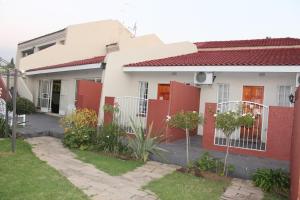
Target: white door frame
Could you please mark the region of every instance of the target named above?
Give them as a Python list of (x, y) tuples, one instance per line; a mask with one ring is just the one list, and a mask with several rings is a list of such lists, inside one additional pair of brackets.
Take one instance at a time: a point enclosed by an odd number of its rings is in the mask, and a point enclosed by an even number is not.
[[(51, 112), (52, 93), (52, 86), (53, 80), (46, 79), (42, 79), (38, 81), (40, 81), (39, 88), (39, 105), (40, 103), (41, 112)], [(46, 83), (45, 84), (45, 85), (42, 84)], [(42, 87), (45, 86), (44, 88)]]

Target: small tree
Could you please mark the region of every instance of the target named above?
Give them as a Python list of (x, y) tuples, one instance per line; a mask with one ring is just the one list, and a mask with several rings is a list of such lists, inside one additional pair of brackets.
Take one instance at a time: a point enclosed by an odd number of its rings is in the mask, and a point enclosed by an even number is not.
[(203, 123), (203, 119), (202, 115), (199, 115), (199, 113), (195, 111), (191, 112), (192, 111), (181, 111), (172, 116), (167, 116), (167, 122), (170, 127), (174, 128), (178, 128), (184, 130), (186, 135), (186, 161), (188, 165), (189, 163), (189, 142), (190, 144), (189, 132), (196, 129), (198, 126), (198, 125)]
[(214, 115), (216, 119), (215, 118), (216, 124), (216, 128), (221, 130), (224, 134), (226, 138), (226, 156), (225, 154), (223, 173), (225, 175), (227, 175), (227, 160), (229, 152), (230, 142), (230, 138), (232, 134), (238, 127), (242, 126), (251, 127), (253, 124), (255, 119), (252, 113), (242, 114), (240, 112), (228, 111), (230, 112), (217, 113)]

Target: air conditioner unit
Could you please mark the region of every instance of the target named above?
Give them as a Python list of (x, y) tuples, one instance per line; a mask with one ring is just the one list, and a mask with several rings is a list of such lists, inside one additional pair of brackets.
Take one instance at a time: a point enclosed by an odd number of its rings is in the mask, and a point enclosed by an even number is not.
[(196, 86), (199, 85), (208, 85), (213, 83), (213, 73), (211, 72), (199, 72), (195, 73), (194, 79), (194, 83)]
[(296, 87), (299, 87), (300, 85), (300, 73), (297, 73), (296, 78)]

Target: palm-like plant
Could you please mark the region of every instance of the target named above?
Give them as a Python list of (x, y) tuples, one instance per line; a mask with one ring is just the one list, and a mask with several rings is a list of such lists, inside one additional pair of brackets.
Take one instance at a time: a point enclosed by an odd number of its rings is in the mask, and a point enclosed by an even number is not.
[(149, 158), (149, 154), (153, 154), (157, 155), (161, 157), (162, 156), (161, 154), (162, 152), (166, 152), (166, 150), (161, 148), (158, 146), (159, 142), (159, 138), (157, 137), (151, 137), (152, 132), (153, 128), (153, 123), (151, 123), (149, 127), (147, 133), (143, 128), (140, 123), (139, 125), (134, 124), (133, 120), (131, 118), (131, 126), (135, 137), (129, 140), (129, 144), (128, 145), (131, 149), (135, 158), (144, 162), (146, 162)]

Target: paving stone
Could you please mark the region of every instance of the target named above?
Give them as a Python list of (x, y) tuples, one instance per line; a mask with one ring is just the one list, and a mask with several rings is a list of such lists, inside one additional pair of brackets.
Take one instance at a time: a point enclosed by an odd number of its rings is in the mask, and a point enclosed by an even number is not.
[(165, 175), (173, 172), (179, 166), (163, 164), (158, 162), (150, 161), (144, 165), (136, 169), (121, 176), (111, 176), (104, 172), (97, 169), (92, 165), (78, 160), (74, 154), (64, 147), (59, 139), (48, 137), (38, 137), (36, 138), (30, 138), (26, 140), (34, 147), (32, 149), (36, 156), (45, 161), (51, 166), (57, 170), (67, 178), (72, 183), (81, 190), (93, 200), (157, 200), (158, 198), (156, 195), (148, 191), (141, 190), (142, 186), (155, 179), (159, 179)]
[(258, 188), (254, 186), (253, 186), (252, 182), (247, 180), (247, 181), (240, 179), (233, 178), (231, 186), (229, 186), (221, 197), (220, 199), (223, 200), (259, 200), (263, 199), (263, 192)]

